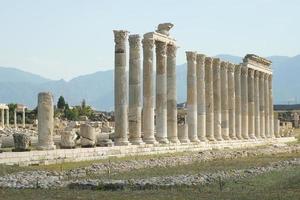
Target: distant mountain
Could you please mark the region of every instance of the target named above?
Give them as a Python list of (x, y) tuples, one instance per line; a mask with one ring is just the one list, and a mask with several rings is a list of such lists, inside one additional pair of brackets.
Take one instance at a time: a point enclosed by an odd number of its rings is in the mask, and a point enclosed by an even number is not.
[[(35, 107), (37, 103), (37, 94), (41, 91), (51, 91), (54, 95), (56, 101), (60, 95), (64, 96), (67, 102), (71, 105), (77, 105), (84, 99), (97, 110), (112, 110), (114, 102), (113, 85), (113, 70), (101, 71), (95, 73), (77, 77), (69, 81), (60, 80), (56, 81), (47, 79), (37, 75), (12, 68), (0, 67), (0, 102), (7, 103), (13, 102), (22, 103), (29, 106), (31, 108)], [(278, 56), (267, 57), (273, 62), (274, 77), (273, 84), (274, 97), (275, 103), (297, 103), (297, 99), (300, 99), (300, 83), (299, 79), (300, 69), (300, 55), (294, 57)], [(184, 102), (186, 99), (186, 64), (177, 65), (177, 90), (178, 102)], [(242, 62), (242, 58), (237, 56), (227, 55), (223, 54), (215, 56), (224, 60), (236, 63)]]

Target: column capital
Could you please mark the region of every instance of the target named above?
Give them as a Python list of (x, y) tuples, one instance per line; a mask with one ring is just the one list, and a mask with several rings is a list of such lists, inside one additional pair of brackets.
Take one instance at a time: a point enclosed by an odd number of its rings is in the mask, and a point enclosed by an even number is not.
[(212, 58), (210, 57), (205, 57), (205, 65), (211, 65), (212, 63)]
[(265, 73), (260, 71), (259, 72), (259, 79), (264, 79)]
[(272, 80), (273, 75), (269, 74), (269, 81), (273, 81)]
[(234, 72), (235, 68), (235, 65), (229, 62), (228, 65), (228, 71), (230, 72)]
[(220, 66), (220, 58), (213, 58), (213, 66), (215, 67), (216, 66)]
[(221, 61), (221, 66), (220, 64), (221, 70), (227, 70), (228, 68), (228, 62), (224, 61)]
[(151, 49), (149, 50), (153, 49), (154, 45), (154, 40), (152, 39), (145, 39), (145, 37), (142, 41), (143, 48), (146, 49)]
[(129, 32), (125, 30), (113, 30), (114, 36), (114, 40), (116, 44), (120, 44), (124, 43), (126, 38), (127, 38)]
[(255, 79), (259, 79), (260, 76), (260, 72), (257, 70), (255, 70), (254, 75)]
[(168, 45), (167, 48), (167, 55), (170, 57), (175, 58), (176, 56), (177, 49), (178, 47), (174, 45)]
[(196, 57), (197, 62), (202, 63), (200, 62), (205, 62), (205, 60), (206, 56), (203, 54), (197, 54)]
[(167, 51), (167, 43), (159, 41), (157, 41), (155, 42), (156, 46), (156, 54), (160, 55), (164, 55), (162, 56), (166, 55)]
[(250, 68), (248, 68), (248, 75), (250, 78), (254, 78), (254, 74), (255, 70)]
[(132, 35), (129, 35), (128, 42), (129, 40), (129, 46), (134, 49), (138, 49), (140, 46), (141, 38), (140, 40), (140, 35), (136, 34)]
[(265, 73), (264, 74), (264, 79), (267, 80), (269, 79), (269, 74)]
[(241, 65), (237, 64), (236, 66), (235, 64), (235, 73), (240, 73), (241, 69)]
[(186, 51), (186, 55), (187, 61), (190, 61), (195, 62), (196, 60), (196, 52), (192, 51)]
[(248, 76), (248, 67), (244, 66), (242, 66), (241, 69), (241, 75), (246, 76)]

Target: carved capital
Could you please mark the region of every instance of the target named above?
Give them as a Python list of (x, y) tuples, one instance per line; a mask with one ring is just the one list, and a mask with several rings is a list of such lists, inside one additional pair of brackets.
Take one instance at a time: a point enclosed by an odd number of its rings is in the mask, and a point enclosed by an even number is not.
[(178, 47), (174, 45), (168, 45), (167, 48), (167, 56), (170, 57), (175, 58), (176, 56), (177, 49)]
[(254, 72), (256, 71), (252, 70), (254, 69), (248, 68), (248, 75), (250, 78), (254, 78)]
[(268, 80), (269, 78), (269, 74), (265, 73), (264, 74), (264, 80)]
[(205, 65), (206, 67), (210, 67), (212, 64), (212, 58), (210, 57), (205, 57)]
[(166, 55), (167, 49), (167, 44), (163, 42), (157, 41), (156, 42), (156, 54), (159, 55), (164, 55), (162, 56)]
[(124, 44), (129, 32), (125, 30), (116, 30), (112, 31), (114, 32), (114, 40), (117, 45), (120, 44)]
[(232, 71), (233, 73), (235, 69), (235, 65), (231, 63), (228, 63), (228, 71), (232, 73)]
[(259, 77), (260, 79), (264, 79), (265, 73), (260, 71), (259, 72)]
[(244, 66), (242, 66), (241, 69), (241, 75), (246, 76), (248, 75), (248, 67)]
[(221, 61), (221, 65), (220, 66), (222, 71), (226, 71), (228, 68), (228, 62), (224, 61)]
[(269, 81), (272, 82), (272, 77), (274, 76), (270, 74), (269, 77)]
[(129, 40), (128, 38), (130, 48), (137, 49), (139, 49), (141, 40), (140, 37), (140, 35), (136, 34), (134, 35), (129, 35)]
[(213, 67), (219, 67), (220, 65), (220, 59), (218, 58), (213, 58)]
[(187, 61), (190, 61), (195, 62), (196, 60), (196, 52), (190, 51), (186, 51), (186, 57)]
[(235, 65), (235, 73), (240, 73), (241, 71), (241, 65)]
[(152, 50), (154, 46), (154, 40), (152, 39), (143, 39), (142, 41), (143, 49), (146, 50)]
[(254, 75), (255, 79), (259, 79), (260, 75), (260, 72), (257, 70), (256, 69)]

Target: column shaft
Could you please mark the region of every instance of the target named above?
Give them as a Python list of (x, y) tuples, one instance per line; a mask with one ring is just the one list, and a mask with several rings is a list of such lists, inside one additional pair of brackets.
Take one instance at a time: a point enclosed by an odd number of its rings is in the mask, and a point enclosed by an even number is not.
[(272, 82), (272, 75), (269, 75), (269, 112), (270, 130), (269, 134), (270, 132), (270, 137), (274, 137), (274, 116), (273, 101), (273, 97)]
[(259, 92), (260, 88), (259, 83), (259, 76), (260, 72), (259, 71), (255, 71), (254, 78), (254, 98), (255, 116), (255, 137), (257, 138), (261, 138), (260, 131), (260, 103), (259, 98), (260, 100), (259, 94), (260, 96)]
[(234, 73), (235, 67), (234, 69), (234, 64), (230, 63), (229, 62), (228, 69), (228, 102), (229, 120), (229, 137), (232, 139), (236, 139), (235, 124), (235, 80)]
[(188, 51), (187, 53), (186, 51), (187, 65), (187, 116), (188, 132), (189, 138), (191, 142), (199, 142), (199, 140), (197, 134), (197, 87), (196, 66), (196, 52), (194, 52)]
[(156, 141), (154, 135), (154, 81), (153, 58), (153, 54), (154, 40), (150, 39), (143, 39), (142, 43), (143, 45), (143, 141), (148, 144), (152, 144), (156, 143)]
[(128, 115), (129, 125), (129, 139), (130, 143), (135, 144), (141, 144), (143, 143), (141, 137), (141, 114), (142, 110), (141, 89), (141, 71), (140, 48), (140, 36), (138, 35), (130, 35), (129, 38), (129, 44), (130, 48), (129, 57), (129, 111)]
[(205, 97), (206, 117), (206, 138), (211, 141), (213, 141), (215, 140), (214, 135), (214, 110), (213, 91), (213, 77), (212, 58), (210, 57), (206, 57), (205, 60), (205, 84), (206, 82), (205, 89)]
[(260, 72), (259, 77), (259, 97), (260, 113), (260, 132), (261, 138), (265, 138), (266, 137), (265, 132), (265, 102), (264, 98), (265, 100), (264, 81), (264, 73), (262, 72)]
[(222, 138), (225, 140), (229, 140), (229, 119), (228, 100), (228, 71), (228, 62), (226, 62), (222, 61), (221, 64), (221, 122), (222, 134)]
[(252, 139), (255, 139), (255, 113), (254, 96), (254, 70), (249, 68), (248, 71), (248, 137)]
[(8, 128), (9, 126), (9, 109), (7, 109), (6, 112), (6, 122)]
[(4, 109), (1, 109), (1, 124), (3, 129), (5, 124), (4, 122), (4, 118), (5, 120), (4, 115)]
[(167, 136), (169, 141), (173, 143), (179, 143), (178, 137), (177, 124), (177, 102), (176, 81), (176, 55), (177, 47), (173, 45), (168, 45), (167, 50)]
[(264, 98), (265, 102), (265, 134), (267, 138), (271, 137), (270, 132), (270, 119), (269, 104), (270, 106), (269, 101), (269, 74), (265, 74), (264, 81), (264, 90), (265, 94)]
[(213, 93), (214, 111), (214, 136), (216, 140), (220, 141), (222, 140), (221, 129), (221, 85), (220, 66), (220, 59), (218, 58), (214, 58), (213, 61)]
[(121, 30), (119, 31), (114, 31), (115, 43), (115, 74), (114, 76), (115, 80), (114, 87), (115, 94), (114, 92), (115, 100), (115, 145), (121, 146), (129, 144), (128, 139), (128, 96), (128, 84), (126, 70), (126, 44), (128, 32)]
[(162, 42), (157, 41), (156, 44), (156, 138), (159, 143), (167, 143), (169, 142), (167, 138), (167, 60), (166, 58), (167, 44)]
[(14, 127), (17, 128), (17, 112), (15, 108), (14, 113)]
[(235, 126), (236, 136), (238, 139), (242, 139), (242, 134), (241, 123), (242, 125), (241, 119), (242, 121), (241, 114), (241, 67), (240, 65), (236, 65), (235, 68), (235, 104)]
[(197, 131), (198, 139), (200, 139), (200, 141), (207, 141), (206, 136), (206, 115), (205, 96), (205, 55), (201, 54), (198, 54), (197, 57)]
[(241, 126), (242, 134), (242, 138), (245, 139), (249, 139), (248, 134), (248, 69), (246, 66), (242, 66), (241, 69), (241, 104), (242, 122)]

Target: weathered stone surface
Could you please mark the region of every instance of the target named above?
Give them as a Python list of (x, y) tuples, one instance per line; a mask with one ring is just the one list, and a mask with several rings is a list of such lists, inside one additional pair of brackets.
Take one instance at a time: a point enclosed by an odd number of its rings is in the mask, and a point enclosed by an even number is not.
[(14, 147), (15, 145), (14, 151), (28, 151), (31, 144), (31, 142), (30, 137), (24, 134), (16, 133), (14, 135), (13, 133), (14, 143)]
[(76, 144), (76, 136), (77, 138), (76, 132), (71, 130), (71, 131), (66, 130), (62, 132), (61, 133), (61, 140), (60, 144), (61, 148), (74, 148)]
[(94, 147), (96, 143), (96, 139), (95, 128), (88, 124), (82, 124), (80, 127), (81, 144), (82, 147)]

